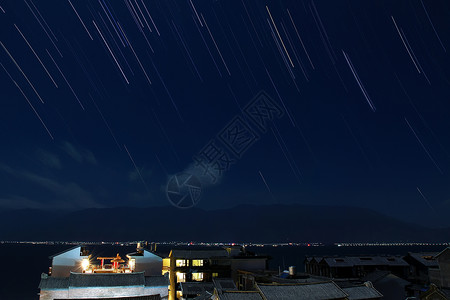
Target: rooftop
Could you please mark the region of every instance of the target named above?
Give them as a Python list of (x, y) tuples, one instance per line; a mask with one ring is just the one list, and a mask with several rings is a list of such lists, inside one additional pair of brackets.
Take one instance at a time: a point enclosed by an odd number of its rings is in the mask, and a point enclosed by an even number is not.
[(47, 276), (42, 276), (39, 286), (40, 289), (65, 289), (71, 287), (103, 287), (126, 286), (169, 286), (168, 278), (163, 276), (144, 276), (144, 272), (126, 273), (115, 273), (99, 274), (95, 273), (91, 274), (79, 273), (75, 273), (71, 272), (69, 277), (62, 278)]
[(372, 265), (375, 266), (379, 265), (388, 266), (401, 266), (408, 267), (408, 262), (404, 261), (402, 257), (396, 256), (347, 256), (345, 257), (324, 257), (321, 262), (325, 262), (327, 264), (331, 267), (343, 267), (364, 266), (368, 266)]
[(348, 295), (335, 283), (331, 281), (327, 282), (323, 282), (300, 284), (257, 284), (258, 289), (259, 289), (265, 298), (269, 300), (274, 299), (282, 299), (280, 300), (289, 299), (306, 299), (310, 300), (333, 299), (345, 299)]
[(363, 285), (344, 288), (342, 288), (343, 291), (348, 294), (348, 300), (352, 300), (374, 299), (383, 297), (383, 295), (370, 285), (363, 284)]
[(262, 295), (258, 292), (254, 291), (224, 291), (219, 295), (219, 299), (222, 300), (260, 300), (264, 299)]
[(435, 260), (435, 256), (439, 254), (438, 252), (427, 252), (415, 253), (409, 252), (408, 255), (417, 261), (425, 266), (430, 267), (436, 267), (438, 266), (438, 262)]

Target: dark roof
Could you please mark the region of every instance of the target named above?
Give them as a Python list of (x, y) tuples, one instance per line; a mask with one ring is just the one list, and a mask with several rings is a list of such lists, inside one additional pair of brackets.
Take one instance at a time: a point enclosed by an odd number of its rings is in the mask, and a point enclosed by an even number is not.
[(348, 299), (351, 300), (355, 300), (372, 299), (381, 298), (384, 296), (374, 288), (372, 286), (363, 284), (363, 285), (344, 288), (341, 289), (348, 294)]
[(213, 281), (215, 288), (222, 291), (237, 290), (237, 288), (233, 280), (232, 279), (224, 278), (214, 278)]
[(166, 286), (170, 285), (168, 276), (145, 276), (145, 286)]
[[(116, 298), (118, 297), (112, 298), (101, 298), (99, 299), (106, 300), (148, 300), (160, 300), (162, 299), (159, 293), (156, 295), (138, 296), (124, 297)], [(100, 298), (81, 298), (84, 300), (97, 300)], [(64, 299), (58, 298), (58, 300), (69, 300), (69, 298)]]
[(41, 289), (67, 289), (69, 286), (69, 277), (53, 277), (49, 276), (47, 277), (41, 277), (41, 280), (38, 288)]
[(228, 252), (224, 249), (212, 250), (183, 250), (173, 249), (169, 255), (170, 257), (170, 255), (175, 258), (196, 259), (205, 259), (215, 257), (226, 257), (228, 256)]
[(329, 299), (342, 299), (347, 297), (347, 295), (338, 285), (331, 281), (329, 282), (324, 282), (300, 284), (261, 284), (257, 283), (257, 287), (265, 297), (267, 300), (278, 299), (308, 299), (312, 300)]
[(324, 257), (322, 261), (331, 267), (343, 267), (364, 266), (403, 266), (407, 267), (408, 263), (398, 256), (353, 256), (349, 257)]
[[(434, 252), (429, 252), (415, 253), (409, 252), (408, 255), (423, 265), (429, 267), (436, 267), (438, 266), (438, 262), (434, 259), (435, 256), (439, 254), (440, 253)], [(432, 259), (428, 259), (426, 258), (431, 258), (432, 256)]]
[(47, 276), (48, 277), (43, 276), (39, 285), (39, 289), (66, 289), (70, 287), (102, 287), (125, 286), (168, 286), (169, 284), (168, 277), (162, 276), (144, 276), (144, 272), (126, 273), (88, 274), (71, 272), (69, 277), (62, 278)]
[(204, 291), (203, 293), (198, 296), (194, 298), (190, 298), (190, 299), (195, 300), (210, 300), (212, 295), (213, 295), (212, 292)]
[(182, 282), (180, 284), (183, 295), (200, 295), (206, 291), (212, 292), (214, 289), (214, 284), (211, 282)]
[(219, 294), (219, 299), (222, 300), (259, 300), (264, 299), (262, 295), (258, 292), (254, 291), (224, 291), (223, 293)]
[(361, 278), (362, 281), (366, 281), (375, 282), (385, 277), (390, 274), (390, 271), (378, 270), (376, 270), (372, 272)]

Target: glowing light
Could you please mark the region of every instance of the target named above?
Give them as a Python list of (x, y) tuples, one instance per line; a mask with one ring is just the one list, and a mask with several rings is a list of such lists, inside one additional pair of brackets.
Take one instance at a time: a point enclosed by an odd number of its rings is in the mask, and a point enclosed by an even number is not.
[(130, 270), (134, 270), (135, 268), (135, 259), (130, 259), (128, 263), (128, 265), (130, 269)]
[(81, 263), (81, 264), (83, 271), (86, 271), (89, 267), (90, 263), (88, 259), (83, 259)]

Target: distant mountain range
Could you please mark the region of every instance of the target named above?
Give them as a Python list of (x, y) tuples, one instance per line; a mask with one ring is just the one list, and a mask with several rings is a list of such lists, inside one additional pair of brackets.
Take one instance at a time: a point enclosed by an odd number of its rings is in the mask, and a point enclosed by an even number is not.
[(242, 205), (230, 209), (214, 210), (210, 211), (197, 208), (182, 210), (171, 207), (134, 208), (130, 207), (112, 208), (94, 208), (71, 212), (44, 211), (27, 209), (4, 212), (0, 212), (0, 240), (11, 240), (120, 241), (145, 240), (151, 241), (260, 242), (320, 242), (324, 243), (345, 242), (416, 242), (420, 241), (433, 242), (445, 242), (450, 240), (450, 228), (434, 229), (403, 222), (368, 209), (348, 207), (290, 205), (270, 205), (264, 206)]

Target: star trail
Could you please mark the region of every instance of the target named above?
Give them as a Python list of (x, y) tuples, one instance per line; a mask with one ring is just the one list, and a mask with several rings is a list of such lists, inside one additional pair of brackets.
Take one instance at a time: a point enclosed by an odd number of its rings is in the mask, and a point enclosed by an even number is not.
[[(409, 221), (450, 225), (445, 217), (450, 211), (450, 101), (450, 59), (447, 51), (450, 41), (450, 3), (444, 0), (384, 1), (320, 1), (316, 0), (284, 1), (235, 0), (231, 1), (170, 0), (166, 1), (131, 0), (49, 1), (20, 0), (10, 1), (0, 0), (0, 115), (0, 210), (30, 208), (78, 209), (91, 207), (152, 206), (170, 205), (165, 193), (167, 182), (177, 173), (189, 169), (196, 155), (238, 115), (257, 142), (241, 157), (231, 157), (239, 161), (220, 176), (220, 181), (201, 190), (201, 198), (195, 205), (206, 209), (231, 207), (240, 204), (294, 203), (367, 207)], [(283, 111), (283, 117), (260, 126), (251, 116), (254, 112), (261, 120), (272, 116), (271, 108), (263, 105), (250, 113), (249, 104), (263, 90)], [(218, 166), (217, 158), (208, 165)], [(60, 193), (55, 186), (66, 187)]]

